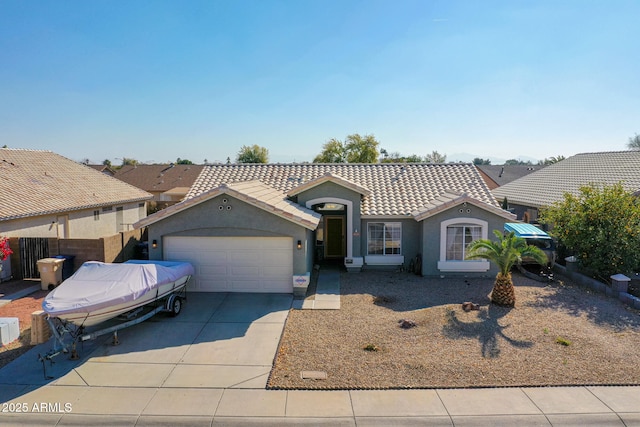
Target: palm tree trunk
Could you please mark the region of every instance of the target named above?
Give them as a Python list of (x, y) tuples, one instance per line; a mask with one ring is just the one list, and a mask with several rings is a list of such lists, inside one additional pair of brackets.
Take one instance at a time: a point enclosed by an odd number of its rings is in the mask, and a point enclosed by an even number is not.
[(493, 289), (490, 296), (491, 301), (497, 305), (513, 307), (515, 304), (515, 291), (512, 279), (511, 274), (504, 275), (501, 273), (497, 274)]

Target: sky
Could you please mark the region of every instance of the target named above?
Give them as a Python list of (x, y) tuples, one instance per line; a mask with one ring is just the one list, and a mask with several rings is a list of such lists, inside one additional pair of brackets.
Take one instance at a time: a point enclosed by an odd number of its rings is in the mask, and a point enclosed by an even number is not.
[(123, 157), (146, 163), (166, 163), (185, 158), (196, 163), (234, 161), (241, 147), (255, 144), (268, 149), (270, 162), (311, 162), (330, 138), (344, 140), (349, 134), (374, 135), (386, 152), (423, 156), (436, 150), (450, 161), (491, 158), (493, 163), (507, 159), (540, 159), (586, 152), (625, 150), (629, 138), (640, 132), (640, 45), (638, 31), (640, 0), (493, 1), (383, 0), (242, 0), (26, 1), (0, 0), (0, 146), (53, 151), (76, 161), (121, 164)]

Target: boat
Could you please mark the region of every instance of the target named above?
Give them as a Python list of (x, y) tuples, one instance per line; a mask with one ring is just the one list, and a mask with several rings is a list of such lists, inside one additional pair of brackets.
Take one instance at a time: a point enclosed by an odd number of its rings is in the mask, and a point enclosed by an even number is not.
[[(122, 263), (106, 263), (95, 261), (85, 262), (76, 272), (48, 294), (41, 305), (50, 318), (56, 318), (80, 328), (93, 326), (153, 303), (165, 300), (184, 290), (187, 283), (194, 272), (193, 266), (188, 262), (145, 260), (133, 260)], [(171, 306), (167, 308), (177, 314), (180, 310), (180, 298), (171, 298)]]

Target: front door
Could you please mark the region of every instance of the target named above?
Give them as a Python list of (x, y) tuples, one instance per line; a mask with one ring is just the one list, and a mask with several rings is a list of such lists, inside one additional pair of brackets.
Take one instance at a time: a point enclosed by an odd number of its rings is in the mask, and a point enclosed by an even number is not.
[(343, 216), (324, 216), (325, 243), (325, 258), (339, 258), (345, 256), (345, 232), (344, 227), (345, 225)]

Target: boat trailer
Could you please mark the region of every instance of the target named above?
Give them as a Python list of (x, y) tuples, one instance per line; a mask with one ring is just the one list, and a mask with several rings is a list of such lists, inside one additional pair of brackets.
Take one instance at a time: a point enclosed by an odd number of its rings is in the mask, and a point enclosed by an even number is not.
[[(112, 346), (119, 345), (118, 331), (143, 322), (161, 312), (167, 312), (175, 317), (181, 312), (182, 306), (182, 300), (186, 301), (186, 286), (179, 291), (175, 292), (164, 298), (163, 304), (158, 305), (159, 299), (145, 306), (138, 307), (115, 318), (122, 319), (122, 322), (103, 329), (97, 330), (89, 333), (85, 333), (83, 325), (78, 327), (71, 324), (56, 317), (47, 317), (47, 321), (54, 337), (53, 347), (44, 355), (38, 354), (38, 360), (42, 363), (44, 379), (49, 380), (55, 378), (47, 375), (45, 362), (49, 361), (52, 366), (56, 362), (52, 359), (62, 353), (66, 354), (70, 352), (69, 360), (77, 360), (80, 358), (77, 350), (77, 343), (95, 339), (106, 334), (113, 334)], [(149, 307), (155, 304), (152, 310), (140, 316), (146, 307)], [(71, 337), (71, 342), (67, 343), (66, 336)]]

